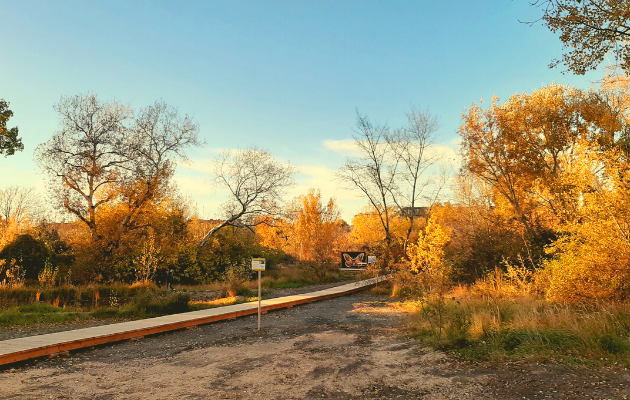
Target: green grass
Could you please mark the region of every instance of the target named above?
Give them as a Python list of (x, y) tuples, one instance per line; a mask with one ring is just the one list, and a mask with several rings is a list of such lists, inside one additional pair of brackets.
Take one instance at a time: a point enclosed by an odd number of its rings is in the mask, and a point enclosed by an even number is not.
[(89, 318), (89, 313), (76, 311), (67, 311), (63, 309), (46, 304), (33, 304), (21, 306), (13, 307), (0, 312), (0, 326), (26, 325), (46, 323), (60, 323), (76, 321), (76, 320)]

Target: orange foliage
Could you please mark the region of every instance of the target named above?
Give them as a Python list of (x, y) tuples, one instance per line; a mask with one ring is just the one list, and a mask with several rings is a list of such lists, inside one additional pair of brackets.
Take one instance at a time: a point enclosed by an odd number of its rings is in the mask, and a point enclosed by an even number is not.
[[(378, 213), (374, 211), (369, 207), (365, 207), (362, 212), (358, 213), (352, 220), (352, 229), (350, 237), (350, 242), (358, 248), (374, 248), (380, 246), (385, 242), (386, 238)], [(393, 244), (402, 246), (405, 241), (409, 224), (409, 218), (400, 216), (393, 207), (390, 212), (390, 231)], [(417, 218), (414, 224), (417, 228), (421, 223)]]
[(332, 198), (325, 206), (322, 202), (321, 192), (310, 189), (306, 195), (296, 197), (288, 209), (286, 217), (270, 219), (258, 225), (256, 229), (261, 238), (261, 244), (268, 247), (282, 249), (302, 261), (319, 262), (330, 260), (336, 260), (346, 235), (345, 223), (340, 219), (339, 209)]

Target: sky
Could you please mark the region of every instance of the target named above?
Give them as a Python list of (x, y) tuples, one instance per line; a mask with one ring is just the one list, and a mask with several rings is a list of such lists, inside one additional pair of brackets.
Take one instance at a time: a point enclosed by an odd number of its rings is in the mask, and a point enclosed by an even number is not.
[(190, 151), (188, 163), (179, 163), (175, 180), (181, 192), (194, 203), (201, 217), (215, 218), (227, 194), (212, 182), (212, 160), (223, 150), (255, 146), (269, 151), (277, 159), (297, 166), (296, 185), (287, 195), (287, 199), (306, 193), (309, 188), (320, 189), (323, 199), (335, 198), (348, 222), (368, 202), (357, 192), (346, 189), (334, 180), (334, 174), (352, 152), (351, 141), (358, 113), (393, 128), (403, 125), (409, 109), (429, 110), (441, 120), (435, 147), (456, 169), (460, 115), (474, 102), (487, 105), (494, 94), (506, 101), (510, 94), (532, 91), (553, 82), (587, 88), (603, 77), (601, 69), (580, 77), (563, 72), (563, 66), (549, 70), (548, 63), (562, 55), (562, 42), (541, 23), (530, 25), (518, 22), (538, 20), (543, 13), (527, 0), (397, 1), (344, 0), (290, 1), (69, 1), (0, 0), (3, 33), (0, 68), (0, 97), (8, 100), (14, 115), (7, 126), (18, 126), (25, 148), (23, 152), (0, 159), (0, 189), (11, 185), (34, 186), (46, 203), (45, 178), (32, 157), (37, 145), (50, 139), (59, 128), (59, 117), (52, 108), (62, 97), (92, 92), (102, 100), (116, 100), (139, 110), (161, 99), (197, 121), (205, 145)]

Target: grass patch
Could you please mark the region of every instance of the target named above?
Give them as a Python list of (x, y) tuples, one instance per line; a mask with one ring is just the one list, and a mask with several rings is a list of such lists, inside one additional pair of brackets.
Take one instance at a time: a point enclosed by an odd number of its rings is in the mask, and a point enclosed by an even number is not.
[[(286, 267), (273, 270), (265, 271), (262, 276), (261, 283), (262, 287), (268, 289), (282, 289), (299, 288), (317, 284), (348, 281), (356, 280), (356, 275), (346, 272), (339, 271), (336, 269), (329, 269), (323, 274), (323, 278), (313, 273), (314, 266), (306, 267), (296, 266), (294, 267)], [(257, 280), (250, 281), (250, 287), (257, 286)]]
[(427, 304), (408, 302), (415, 305), (416, 311), (408, 324), (409, 334), (438, 349), (453, 352), (466, 359), (496, 361), (524, 359), (574, 364), (611, 363), (630, 365), (630, 305), (615, 305), (584, 307), (556, 304), (529, 297), (514, 298), (497, 301), (471, 297), (447, 300), (440, 312), (440, 321), (435, 310), (426, 310)]
[(0, 326), (19, 326), (46, 323), (57, 323), (72, 322), (81, 319), (89, 318), (89, 313), (76, 311), (67, 311), (61, 308), (52, 306), (47, 304), (32, 304), (30, 305), (12, 307), (4, 311), (0, 312)]
[(141, 292), (129, 303), (119, 306), (104, 306), (85, 311), (80, 308), (63, 308), (44, 303), (37, 303), (11, 307), (0, 312), (0, 326), (25, 325), (48, 323), (58, 323), (71, 322), (83, 319), (140, 319), (191, 311), (189, 295), (184, 293), (162, 292)]
[[(201, 301), (191, 302), (189, 293), (201, 290), (220, 291), (224, 285), (217, 283), (195, 286), (177, 286), (177, 292), (169, 292), (159, 289), (154, 285), (129, 285), (119, 284), (76, 286), (62, 286), (46, 288), (36, 287), (0, 288), (0, 326), (25, 325), (48, 323), (59, 323), (93, 319), (123, 319), (127, 320), (140, 319), (241, 303), (258, 300), (257, 281), (253, 280), (236, 290), (236, 296), (210, 301)], [(268, 270), (263, 273), (262, 287), (266, 289), (261, 293), (264, 299), (270, 289), (299, 288), (320, 283), (354, 280), (355, 275), (347, 273), (329, 272), (323, 281), (315, 279), (311, 270), (299, 267)]]

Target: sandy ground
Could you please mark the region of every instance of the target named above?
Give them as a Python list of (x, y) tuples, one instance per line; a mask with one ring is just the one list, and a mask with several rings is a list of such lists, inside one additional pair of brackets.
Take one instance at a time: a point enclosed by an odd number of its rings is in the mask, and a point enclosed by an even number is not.
[(269, 313), (263, 316), (263, 329), (257, 332), (255, 316), (217, 323), (172, 333), (82, 351), (65, 356), (31, 362), (0, 371), (0, 399), (7, 399), (259, 399), (505, 399), (621, 399), (630, 397), (628, 372), (622, 368), (572, 369), (555, 365), (516, 363), (497, 365), (465, 363), (424, 347), (418, 342), (402, 338), (402, 316), (383, 306), (389, 299), (361, 293)]

